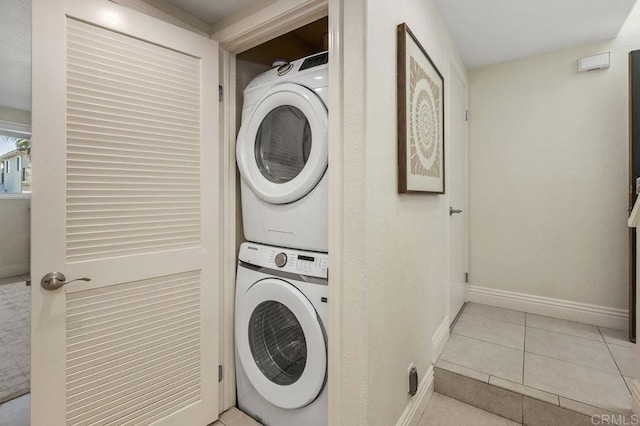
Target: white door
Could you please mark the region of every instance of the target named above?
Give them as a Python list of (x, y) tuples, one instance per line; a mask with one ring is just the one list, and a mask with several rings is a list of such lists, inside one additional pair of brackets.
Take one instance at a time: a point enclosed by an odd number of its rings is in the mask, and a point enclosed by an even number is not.
[(450, 66), (450, 104), (449, 115), (450, 119), (449, 134), (449, 179), (448, 183), (450, 206), (450, 250), (449, 293), (449, 320), (453, 322), (466, 300), (468, 263), (468, 199), (467, 195), (468, 181), (467, 175), (468, 165), (468, 127), (467, 123), (468, 89), (465, 80), (459, 75), (454, 66)]
[[(32, 375), (31, 422), (32, 426), (153, 424), (166, 425), (206, 425), (217, 419), (218, 314), (218, 288), (220, 276), (218, 112), (218, 51), (216, 42), (103, 0), (33, 0), (32, 107), (33, 137), (32, 248)], [(69, 283), (56, 290), (45, 290), (39, 280), (49, 272), (61, 272)], [(89, 282), (71, 280), (88, 277)]]

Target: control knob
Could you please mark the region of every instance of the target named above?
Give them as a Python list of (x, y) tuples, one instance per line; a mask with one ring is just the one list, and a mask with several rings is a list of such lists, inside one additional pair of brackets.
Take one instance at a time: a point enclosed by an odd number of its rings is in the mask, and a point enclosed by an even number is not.
[(280, 267), (284, 267), (286, 265), (287, 261), (287, 255), (283, 252), (279, 253), (278, 253), (275, 258), (275, 262), (276, 266)]

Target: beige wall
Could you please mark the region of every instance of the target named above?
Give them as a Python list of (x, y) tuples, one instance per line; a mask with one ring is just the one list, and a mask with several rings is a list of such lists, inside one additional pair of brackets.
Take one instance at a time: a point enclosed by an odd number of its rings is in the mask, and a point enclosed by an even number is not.
[[(345, 247), (344, 266), (345, 274), (342, 324), (350, 329), (342, 334), (350, 340), (341, 343), (344, 347), (341, 355), (344, 362), (358, 369), (343, 388), (351, 390), (352, 394), (345, 394), (364, 414), (349, 419), (350, 424), (389, 425), (396, 423), (409, 403), (407, 371), (410, 364), (415, 363), (422, 380), (432, 362), (432, 336), (447, 314), (446, 285), (448, 277), (448, 196), (420, 194), (398, 195), (397, 190), (396, 85), (396, 26), (405, 21), (421, 42), (447, 81), (449, 70), (449, 57), (458, 58), (446, 29), (432, 1), (412, 0), (393, 2), (369, 0), (365, 6), (365, 57), (357, 58), (357, 35), (345, 34), (345, 97), (352, 99), (366, 98), (363, 124), (357, 105), (349, 105), (349, 100), (345, 98), (345, 113), (349, 131), (345, 133), (344, 198), (345, 209), (344, 228)], [(364, 60), (364, 75), (353, 75), (360, 59)], [(364, 139), (348, 134), (357, 131), (358, 122), (362, 125)]]
[(14, 123), (24, 124), (28, 125), (31, 123), (31, 119), (30, 112), (7, 107), (3, 106), (0, 106), (0, 121), (6, 121)]
[(4, 198), (0, 196), (0, 223), (2, 226), (0, 229), (0, 278), (29, 272), (30, 252), (30, 198), (10, 198), (11, 196)]
[[(628, 133), (628, 51), (640, 48), (640, 4), (636, 6), (617, 39), (476, 69), (470, 70), (470, 281), (473, 285), (623, 309), (627, 307), (627, 225)], [(611, 51), (611, 69), (577, 74), (577, 58)]]

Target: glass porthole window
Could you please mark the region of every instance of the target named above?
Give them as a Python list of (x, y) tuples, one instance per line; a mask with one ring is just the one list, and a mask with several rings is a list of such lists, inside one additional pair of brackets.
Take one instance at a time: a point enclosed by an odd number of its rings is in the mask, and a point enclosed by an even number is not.
[(275, 108), (267, 114), (261, 123), (256, 135), (255, 146), (255, 156), (258, 167), (263, 176), (271, 182), (280, 184), (288, 182), (295, 178), (303, 169), (308, 160), (312, 144), (311, 128), (305, 115), (296, 107), (289, 105), (284, 105)]
[(255, 362), (265, 377), (275, 384), (286, 386), (295, 383), (303, 374), (307, 358), (307, 345), (302, 327), (292, 312), (284, 305), (275, 301), (265, 301), (255, 308), (250, 318), (248, 333), (250, 349)]

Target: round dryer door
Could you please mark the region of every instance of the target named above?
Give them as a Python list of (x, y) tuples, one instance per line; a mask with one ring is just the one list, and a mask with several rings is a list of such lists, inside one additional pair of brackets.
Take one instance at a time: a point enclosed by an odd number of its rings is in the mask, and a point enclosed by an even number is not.
[(238, 166), (243, 178), (256, 195), (268, 203), (279, 204), (294, 202), (308, 194), (317, 184), (325, 172), (327, 165), (328, 148), (327, 144), (328, 120), (327, 110), (323, 102), (311, 89), (295, 84), (288, 83), (274, 86), (258, 102), (248, 118), (244, 120), (238, 136), (237, 149), (237, 158)]
[(324, 331), (314, 308), (307, 298), (297, 288), (283, 280), (270, 278), (256, 282), (241, 298), (237, 307), (235, 328), (237, 351), (243, 368), (248, 378), (259, 394), (273, 405), (286, 409), (294, 409), (303, 407), (315, 400), (324, 387), (327, 367), (327, 352)]

